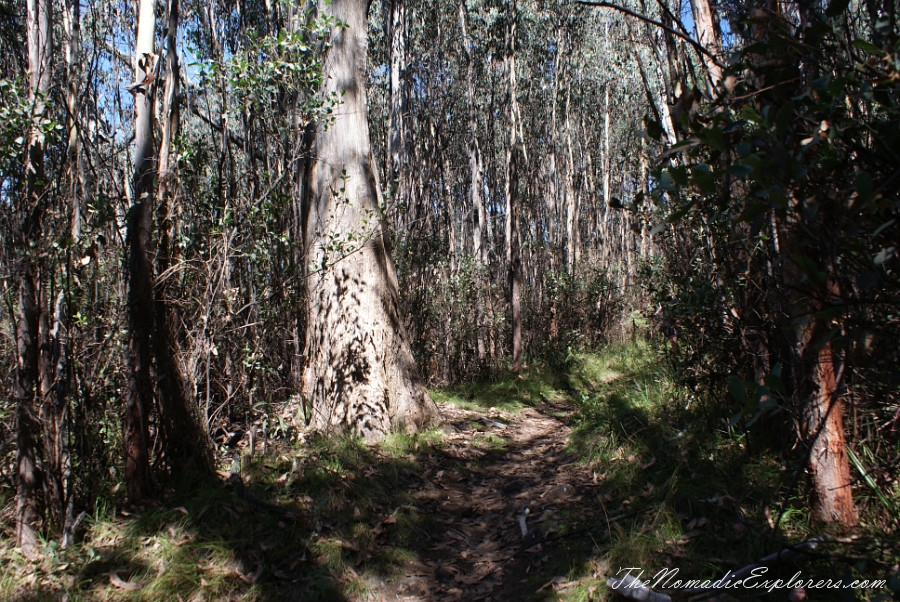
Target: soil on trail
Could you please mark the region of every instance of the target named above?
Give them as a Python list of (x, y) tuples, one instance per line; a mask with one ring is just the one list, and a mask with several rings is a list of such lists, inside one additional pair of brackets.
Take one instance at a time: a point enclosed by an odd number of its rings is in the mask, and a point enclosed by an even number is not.
[[(567, 418), (572, 408), (547, 403), (538, 408), (526, 408), (516, 414), (493, 409), (483, 412), (466, 411), (450, 405), (441, 407), (445, 422), (445, 445), (425, 465), (422, 482), (412, 493), (419, 511), (428, 514), (433, 528), (420, 548), (421, 552), (404, 577), (391, 583), (370, 584), (368, 599), (414, 601), (437, 600), (526, 600), (540, 598), (566, 584), (564, 579), (541, 575), (573, 549), (590, 551), (590, 524), (603, 525), (603, 516), (591, 517), (591, 513), (599, 512), (597, 479), (587, 466), (577, 464), (565, 448), (570, 431)], [(585, 562), (584, 554), (567, 559), (571, 562)]]

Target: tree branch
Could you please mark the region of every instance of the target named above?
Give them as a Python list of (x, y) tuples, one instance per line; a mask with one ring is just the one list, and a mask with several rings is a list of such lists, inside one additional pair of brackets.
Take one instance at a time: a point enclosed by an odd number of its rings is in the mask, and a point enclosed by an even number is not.
[(702, 45), (685, 34), (658, 21), (624, 7), (602, 0), (598, 1), (588, 0), (576, 0), (576, 3), (587, 6), (600, 7), (613, 9), (660, 28), (669, 33), (685, 41), (689, 44), (698, 52), (708, 57), (718, 66), (723, 69), (727, 66), (722, 63), (719, 59)]

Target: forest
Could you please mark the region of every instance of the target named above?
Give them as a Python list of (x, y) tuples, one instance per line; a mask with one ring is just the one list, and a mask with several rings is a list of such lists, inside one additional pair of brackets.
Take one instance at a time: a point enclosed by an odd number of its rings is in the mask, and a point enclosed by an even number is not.
[(893, 600), (900, 595), (900, 3), (889, 0), (0, 0), (0, 600), (426, 601), (461, 600)]

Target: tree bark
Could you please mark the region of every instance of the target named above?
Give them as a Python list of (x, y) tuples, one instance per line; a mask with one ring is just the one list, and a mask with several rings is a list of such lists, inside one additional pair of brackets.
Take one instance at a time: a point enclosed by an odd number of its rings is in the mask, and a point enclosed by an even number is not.
[(38, 464), (37, 449), (40, 426), (37, 418), (42, 399), (42, 386), (45, 375), (41, 372), (40, 328), (43, 291), (43, 260), (40, 256), (40, 241), (45, 200), (44, 134), (41, 122), (51, 79), (52, 30), (49, 0), (27, 0), (26, 29), (29, 75), (28, 88), (33, 114), (25, 165), (25, 191), (22, 223), (19, 235), (19, 256), (15, 272), (18, 290), (18, 312), (16, 328), (16, 344), (17, 366), (14, 393), (17, 411), (16, 506), (16, 542), (27, 558), (36, 558), (41, 550), (39, 540), (40, 518), (38, 494), (43, 481)]
[(387, 166), (386, 172), (390, 185), (396, 184), (398, 188), (394, 198), (401, 203), (404, 199), (399, 186), (406, 183), (403, 178), (407, 159), (405, 116), (406, 106), (406, 86), (404, 80), (404, 71), (406, 67), (406, 11), (405, 0), (385, 0), (385, 19), (387, 39), (389, 46), (390, 80), (390, 110), (389, 114)]
[[(487, 216), (483, 192), (483, 163), (482, 154), (478, 139), (478, 130), (476, 110), (475, 62), (473, 45), (468, 29), (468, 19), (465, 2), (459, 2), (459, 15), (463, 46), (467, 64), (466, 71), (468, 122), (468, 132), (469, 138), (467, 146), (470, 178), (470, 209), (475, 219), (473, 230), (473, 253), (478, 265), (486, 267), (488, 263)], [(479, 361), (484, 362), (487, 355), (484, 333), (491, 329), (485, 318), (485, 308), (481, 296), (476, 288), (475, 301), (475, 310), (476, 348)], [(490, 305), (490, 285), (486, 282), (486, 301)]]
[[(715, 12), (712, 0), (690, 0), (697, 34), (697, 42), (717, 57), (722, 57), (721, 37), (718, 24), (715, 19)], [(701, 55), (707, 72), (707, 81), (710, 97), (715, 98), (718, 94), (717, 89), (723, 74), (722, 69), (711, 56)]]
[[(852, 485), (843, 420), (844, 405), (836, 380), (832, 347), (830, 341), (816, 349), (809, 340), (805, 344), (802, 352), (804, 365), (804, 395), (807, 399), (804, 409), (804, 430), (810, 447), (808, 469), (813, 487), (812, 508), (814, 518), (825, 523), (838, 523), (847, 527), (857, 526), (858, 520), (852, 496)], [(818, 330), (821, 325), (816, 321), (811, 328)], [(801, 334), (801, 340), (806, 338), (805, 334)]]
[(150, 251), (152, 222), (152, 190), (155, 156), (153, 145), (153, 96), (156, 55), (154, 51), (155, 25), (155, 0), (141, 0), (134, 61), (135, 77), (133, 87), (135, 115), (134, 170), (132, 184), (134, 202), (127, 228), (128, 278), (128, 315), (129, 331), (127, 404), (124, 419), (125, 476), (128, 500), (136, 505), (150, 494), (148, 415), (152, 407), (153, 397), (151, 338), (154, 324), (153, 273)]
[[(205, 430), (200, 425), (186, 393), (185, 379), (176, 357), (176, 341), (171, 307), (167, 295), (169, 287), (161, 282), (154, 290), (154, 333), (152, 347), (156, 364), (161, 432), (166, 459), (172, 469), (178, 470), (190, 468), (200, 472), (210, 472), (212, 468), (212, 456)], [(160, 274), (165, 273), (173, 263), (173, 246), (175, 183), (174, 163), (170, 158), (171, 146), (179, 128), (179, 113), (178, 98), (180, 87), (180, 72), (177, 44), (177, 33), (179, 22), (179, 0), (168, 0), (166, 19), (166, 60), (165, 83), (160, 114), (162, 122), (158, 166), (157, 203), (161, 213), (160, 242), (157, 251), (157, 267)]]
[(507, 33), (507, 55), (506, 59), (509, 81), (509, 123), (508, 142), (506, 152), (506, 176), (505, 181), (507, 246), (506, 251), (509, 277), (512, 336), (512, 369), (515, 374), (522, 372), (524, 360), (522, 335), (521, 293), (522, 271), (518, 223), (519, 212), (516, 161), (517, 123), (518, 118), (515, 50), (516, 20), (516, 4), (514, 0), (510, 5), (509, 26)]
[(392, 429), (416, 429), (430, 423), (439, 414), (424, 385), (412, 356), (400, 311), (397, 278), (385, 240), (379, 209), (381, 196), (371, 152), (366, 105), (367, 2), (363, 0), (335, 0), (329, 5), (321, 2), (320, 8), (347, 25), (334, 30), (327, 59), (324, 92), (343, 94), (343, 103), (335, 110), (333, 123), (316, 131), (311, 168), (308, 173), (304, 227), (305, 247), (310, 250), (307, 265), (307, 305), (306, 360), (302, 396), (311, 412), (311, 427), (324, 432), (349, 431), (370, 443), (382, 438)]
[[(805, 285), (809, 280), (791, 256), (793, 237), (786, 234), (783, 249), (786, 254), (784, 274), (791, 312), (795, 317), (793, 355), (794, 394), (800, 405), (802, 416), (802, 430), (807, 448), (807, 471), (812, 486), (811, 507), (813, 519), (825, 523), (836, 523), (849, 527), (857, 525), (858, 519), (853, 501), (849, 462), (843, 422), (844, 403), (840, 393), (832, 346), (828, 338), (828, 325), (823, 317), (819, 317), (823, 304), (818, 290)], [(831, 281), (826, 286), (826, 295), (833, 297), (836, 290), (835, 282)]]
[(38, 535), (40, 527), (40, 516), (37, 496), (41, 483), (41, 476), (37, 465), (36, 438), (40, 427), (36, 418), (38, 367), (38, 312), (36, 298), (39, 293), (35, 284), (37, 279), (31, 259), (27, 255), (20, 259), (17, 277), (19, 283), (16, 337), (17, 345), (17, 367), (15, 395), (17, 405), (16, 512), (16, 541), (26, 558), (35, 559), (41, 550)]
[[(809, 200), (806, 190), (795, 195), (785, 215), (773, 218), (773, 243), (781, 259), (783, 284), (787, 292), (786, 301), (793, 319), (792, 364), (794, 395), (800, 408), (802, 429), (807, 449), (806, 467), (812, 486), (811, 509), (814, 519), (826, 523), (837, 523), (849, 528), (858, 525), (858, 518), (853, 501), (848, 453), (843, 423), (844, 405), (835, 368), (834, 354), (829, 336), (830, 323), (821, 314), (830, 301), (838, 298), (840, 291), (835, 276), (839, 271), (834, 263), (835, 251), (827, 241), (835, 236), (833, 229), (840, 211), (828, 194)], [(762, 41), (783, 17), (778, 3), (774, 0), (759, 0), (757, 10), (760, 16), (751, 28), (752, 41)], [(795, 91), (781, 81), (763, 82), (759, 85), (773, 84), (775, 101), (785, 102)], [(799, 255), (806, 257), (818, 274), (805, 273), (798, 260)], [(812, 220), (806, 215), (809, 205), (817, 206), (816, 217)], [(807, 232), (816, 227), (820, 232), (812, 241)]]

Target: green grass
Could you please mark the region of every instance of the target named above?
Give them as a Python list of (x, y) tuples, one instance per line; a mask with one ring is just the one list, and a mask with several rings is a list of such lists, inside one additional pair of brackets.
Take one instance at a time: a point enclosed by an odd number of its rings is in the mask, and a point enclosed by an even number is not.
[(499, 375), (492, 380), (460, 384), (456, 386), (437, 389), (432, 392), (432, 396), (438, 403), (451, 403), (466, 410), (481, 411), (493, 409), (517, 412), (523, 408), (537, 406), (547, 402), (566, 401), (568, 397), (565, 391), (566, 387), (563, 374), (546, 363), (540, 363), (529, 368), (521, 375), (506, 373)]
[[(308, 437), (302, 444), (278, 447), (247, 462), (243, 472), (248, 491), (291, 517), (251, 507), (215, 478), (169, 494), (160, 505), (125, 517), (109, 498), (87, 519), (78, 544), (65, 551), (48, 543), (43, 561), (33, 567), (13, 551), (9, 529), (0, 533), (0, 599), (129, 601), (134, 600), (363, 600), (377, 595), (379, 584), (398, 582), (427, 551), (430, 534), (441, 528), (410, 492), (428, 476), (426, 466), (444, 450), (448, 436), (441, 427), (414, 434), (395, 433), (378, 446), (368, 447), (351, 438)], [(568, 447), (573, 461), (589, 468), (597, 484), (582, 501), (559, 508), (545, 525), (553, 528), (555, 542), (546, 546), (541, 567), (524, 575), (526, 599), (578, 601), (614, 599), (604, 583), (622, 567), (639, 565), (649, 574), (676, 566), (685, 577), (717, 577), (779, 549), (779, 542), (770, 540), (773, 522), (778, 521), (777, 538), (797, 542), (813, 534), (801, 488), (783, 500), (784, 485), (793, 476), (794, 464), (758, 443), (755, 436), (728, 428), (728, 398), (702, 399), (676, 383), (660, 353), (648, 343), (612, 346), (597, 353), (571, 353), (557, 364), (534, 364), (523, 375), (502, 375), (492, 382), (472, 383), (433, 392), (435, 399), (483, 414), (493, 409), (516, 414), (528, 406), (566, 419), (573, 428)], [(882, 577), (900, 560), (890, 535), (870, 528), (866, 542), (876, 550), (842, 549), (855, 563), (825, 558), (800, 566), (805, 575)], [(501, 454), (510, 442), (502, 435), (478, 431), (471, 442), (485, 454)], [(445, 465), (465, 479), (478, 475), (479, 461)], [(867, 592), (856, 599), (876, 599), (876, 592)], [(816, 599), (836, 599), (830, 591)]]
[[(748, 444), (748, 438), (766, 439), (766, 434), (738, 432), (728, 427), (729, 397), (700, 399), (674, 380), (662, 355), (647, 343), (611, 347), (599, 353), (571, 357), (567, 377), (578, 407), (570, 449), (591, 466), (605, 484), (599, 501), (603, 508), (601, 520), (609, 520), (608, 538), (593, 553), (587, 568), (579, 574), (561, 573), (578, 584), (552, 599), (587, 600), (589, 587), (606, 588), (596, 580), (614, 576), (619, 567), (639, 566), (654, 575), (660, 569), (677, 567), (682, 577), (717, 577), (779, 549), (779, 541), (800, 541), (819, 533), (811, 526), (801, 490), (792, 499), (781, 499), (781, 493), (795, 466), (764, 446)], [(812, 575), (833, 577), (837, 569), (864, 579), (885, 575), (887, 563), (877, 570), (871, 562), (854, 567), (838, 562), (823, 561), (791, 568)], [(816, 592), (819, 599), (840, 599), (841, 591)], [(859, 599), (877, 599), (877, 592), (855, 592)], [(756, 599), (758, 592), (729, 593), (745, 599)], [(612, 599), (609, 592), (592, 599)], [(774, 521), (781, 521), (773, 533)]]

